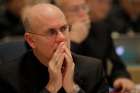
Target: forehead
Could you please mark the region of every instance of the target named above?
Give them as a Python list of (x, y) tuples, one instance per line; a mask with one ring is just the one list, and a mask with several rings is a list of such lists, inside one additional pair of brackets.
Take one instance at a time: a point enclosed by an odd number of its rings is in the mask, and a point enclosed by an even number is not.
[(59, 11), (55, 10), (51, 11), (53, 10), (42, 10), (38, 11), (34, 12), (36, 13), (32, 13), (31, 18), (31, 24), (33, 29), (35, 30), (39, 28), (39, 29), (43, 29), (58, 27), (63, 25), (67, 23), (64, 15), (61, 11), (60, 13), (60, 9)]

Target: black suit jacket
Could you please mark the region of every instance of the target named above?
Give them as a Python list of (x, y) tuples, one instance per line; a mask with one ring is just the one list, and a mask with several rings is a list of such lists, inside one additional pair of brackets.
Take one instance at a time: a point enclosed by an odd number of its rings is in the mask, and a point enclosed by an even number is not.
[[(37, 58), (33, 55), (32, 51), (28, 51), (22, 58), (18, 58), (7, 64), (5, 64), (1, 65), (0, 70), (0, 75), (12, 85), (18, 93), (41, 93), (41, 92), (47, 84), (49, 79), (48, 79), (49, 77), (47, 76), (49, 76), (47, 67), (46, 67), (39, 62)], [(73, 55), (73, 59), (75, 63), (75, 67), (74, 80), (80, 87), (80, 89), (79, 93), (107, 93), (109, 92), (108, 87), (104, 79), (104, 75), (103, 73), (102, 66), (99, 60), (87, 57), (77, 55)], [(64, 88), (60, 89), (59, 93), (65, 93)]]
[(4, 79), (0, 78), (0, 93), (16, 93), (16, 92), (12, 86), (6, 81)]
[[(103, 65), (106, 73), (107, 78), (110, 83), (111, 86), (115, 79), (117, 79), (119, 77), (123, 77), (130, 78), (130, 76), (126, 69), (126, 66), (125, 65), (116, 53), (115, 50), (115, 49), (112, 38), (111, 38), (109, 26), (110, 25), (106, 24), (103, 20), (102, 22), (92, 23), (91, 22), (91, 27), (90, 32), (88, 36), (82, 43), (78, 44), (77, 44), (73, 42), (72, 41), (71, 48), (72, 46), (72, 51), (78, 54), (86, 56), (94, 57), (99, 59), (102, 60)], [(108, 74), (108, 69), (107, 65), (109, 61), (108, 61), (109, 59), (113, 67), (111, 73), (112, 74)]]

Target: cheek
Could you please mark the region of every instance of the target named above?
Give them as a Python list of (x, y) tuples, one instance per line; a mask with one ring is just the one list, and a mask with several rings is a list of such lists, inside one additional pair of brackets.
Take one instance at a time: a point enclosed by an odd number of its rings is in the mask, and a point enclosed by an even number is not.
[(47, 41), (42, 42), (44, 41), (42, 41), (38, 42), (37, 49), (41, 54), (41, 55), (45, 55), (48, 59), (50, 59), (54, 52), (56, 46), (54, 41), (50, 40), (52, 41), (49, 40)]
[(44, 45), (45, 46), (44, 49), (46, 49), (48, 52), (48, 54), (51, 54), (51, 56), (54, 51), (56, 46), (56, 45), (54, 41), (47, 41), (49, 42), (45, 42)]

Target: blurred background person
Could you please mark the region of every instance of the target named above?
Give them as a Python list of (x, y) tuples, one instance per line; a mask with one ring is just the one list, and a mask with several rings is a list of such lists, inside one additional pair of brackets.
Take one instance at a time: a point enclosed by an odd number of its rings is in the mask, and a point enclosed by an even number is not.
[[(72, 51), (76, 52), (76, 53), (84, 55), (98, 58), (102, 60), (108, 80), (113, 87), (114, 84), (114, 87), (119, 88), (121, 87), (123, 92), (125, 88), (129, 90), (133, 88), (133, 83), (130, 78), (130, 76), (126, 68), (126, 67), (119, 57), (117, 55), (115, 51), (113, 41), (110, 35), (109, 25), (104, 22), (104, 21), (108, 15), (109, 11), (110, 11), (112, 2), (109, 0), (88, 0), (88, 4), (91, 10), (90, 12), (87, 6), (86, 1), (82, 0), (76, 0), (72, 1), (66, 0), (56, 0), (56, 4), (62, 9), (66, 16), (69, 22), (72, 26), (71, 34), (72, 46)], [(113, 66), (111, 73), (111, 74), (108, 75), (107, 70), (108, 72), (108, 68), (107, 65), (108, 59), (110, 60)], [(88, 16), (89, 16), (88, 13), (90, 13), (91, 21), (90, 20)], [(83, 27), (87, 28), (84, 30), (86, 33), (83, 32)], [(84, 25), (78, 25), (79, 24), (83, 23), (82, 24)], [(76, 22), (77, 24), (76, 26), (75, 24)], [(83, 21), (81, 20), (86, 19)], [(82, 35), (80, 34), (83, 33)]]
[(22, 6), (24, 5), (23, 1), (25, 0), (20, 1), (16, 0), (5, 0), (3, 3), (3, 10), (0, 11), (1, 15), (0, 13), (0, 29), (1, 29), (0, 33), (0, 37), (3, 38), (7, 36), (11, 36), (9, 35), (14, 36), (12, 35), (16, 36), (15, 35), (23, 34), (24, 32), (24, 30), (21, 24), (22, 24), (19, 19), (20, 14)]
[(77, 54), (76, 50), (77, 51), (79, 50), (79, 46), (84, 40), (85, 42), (85, 40), (89, 34), (90, 30), (89, 31), (90, 27), (90, 21), (91, 23), (90, 19), (89, 14), (88, 16), (89, 10), (88, 5), (87, 5), (85, 0), (71, 0), (73, 1), (65, 0), (55, 0), (55, 4), (60, 7), (66, 16), (67, 19), (69, 23), (72, 27), (71, 28), (70, 37), (72, 42), (71, 43), (72, 46), (71, 46), (72, 51), (76, 52)]
[[(107, 75), (108, 80), (110, 83), (114, 88), (118, 88), (120, 87), (123, 89), (121, 90), (122, 92), (126, 89), (130, 91), (134, 86), (134, 84), (129, 73), (128, 73), (127, 69), (125, 65), (117, 54), (115, 50), (115, 47), (113, 41), (111, 37), (111, 32), (112, 30), (110, 25), (110, 21), (109, 16), (110, 18), (110, 13), (112, 6), (112, 0), (87, 0), (87, 2), (91, 11), (90, 10), (91, 24), (90, 33), (88, 37), (86, 42), (84, 43), (82, 48), (83, 50), (83, 52), (82, 53), (88, 56), (91, 56), (96, 57), (102, 60), (103, 62), (104, 67)], [(110, 74), (107, 73), (108, 69), (107, 64), (107, 62), (111, 62), (112, 65), (112, 69)]]
[(38, 3), (47, 3), (50, 1), (48, 0), (3, 0), (3, 2), (1, 2), (1, 8), (2, 6), (0, 13), (0, 30), (1, 28), (0, 35), (0, 39), (2, 39), (6, 37), (9, 37), (22, 36), (24, 33), (25, 32), (21, 21), (20, 18), (22, 9), (26, 6), (28, 5), (32, 5)]
[[(71, 35), (71, 40), (77, 43), (81, 43), (87, 36), (89, 32), (90, 23), (90, 19), (88, 15), (87, 14), (89, 11), (89, 9), (87, 5), (85, 0), (55, 0), (55, 2), (63, 11), (66, 16), (66, 19), (67, 17), (69, 24), (73, 27), (71, 28), (72, 30), (70, 34), (71, 34), (70, 37)], [(78, 33), (78, 37), (77, 35)]]
[(111, 24), (112, 30), (113, 32), (117, 32), (121, 34), (126, 34), (130, 36), (131, 35), (135, 35), (135, 33), (140, 33), (140, 1), (138, 0), (115, 0), (117, 1), (115, 5), (116, 6), (113, 11), (110, 17), (111, 17), (110, 20), (111, 18), (111, 22), (112, 26)]
[[(1, 4), (2, 7), (0, 13), (0, 30), (1, 28), (0, 35), (0, 41), (3, 42), (12, 42), (19, 41), (24, 43), (23, 36), (23, 35), (25, 31), (25, 28), (24, 30), (23, 25), (21, 21), (21, 17), (20, 19), (22, 11), (24, 8), (25, 7), (34, 5), (38, 3), (50, 3), (50, 0), (3, 0), (3, 2)], [(29, 45), (25, 42), (25, 45), (27, 49), (30, 49)]]

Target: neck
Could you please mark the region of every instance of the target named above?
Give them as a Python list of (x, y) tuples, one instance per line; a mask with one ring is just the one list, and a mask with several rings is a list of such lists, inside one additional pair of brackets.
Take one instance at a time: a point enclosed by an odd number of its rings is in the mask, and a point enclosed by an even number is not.
[(47, 67), (48, 67), (48, 62), (49, 60), (45, 57), (43, 55), (39, 55), (36, 51), (33, 51), (34, 55), (36, 56), (40, 63)]

